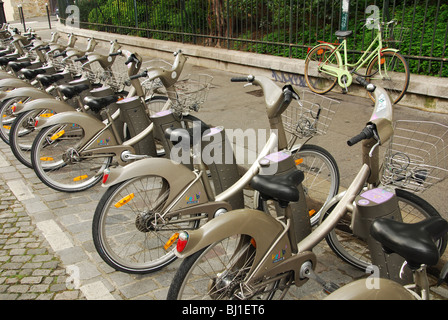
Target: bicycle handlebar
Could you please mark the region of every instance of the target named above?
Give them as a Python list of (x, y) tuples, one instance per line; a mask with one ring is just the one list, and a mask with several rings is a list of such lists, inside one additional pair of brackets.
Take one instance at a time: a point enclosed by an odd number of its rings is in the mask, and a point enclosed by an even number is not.
[(118, 51), (114, 53), (110, 53), (109, 55), (110, 57), (117, 56), (122, 54), (122, 52), (123, 51), (119, 50)]
[(353, 137), (347, 141), (348, 146), (352, 146), (357, 143), (363, 140), (372, 138), (374, 135), (374, 129), (375, 129), (373, 125), (367, 125), (359, 134)]
[(87, 61), (88, 59), (87, 55), (85, 55), (79, 58), (74, 59), (75, 62)]
[(146, 77), (148, 75), (148, 71), (146, 70), (142, 72), (142, 73), (131, 76), (128, 78), (131, 80), (137, 79), (141, 77)]
[(371, 92), (375, 91), (376, 87), (375, 85), (366, 81), (364, 77), (358, 76), (356, 79), (357, 82), (363, 86), (367, 91)]
[(231, 78), (231, 82), (253, 82), (255, 79), (255, 77), (251, 75), (250, 75), (246, 77), (235, 77)]

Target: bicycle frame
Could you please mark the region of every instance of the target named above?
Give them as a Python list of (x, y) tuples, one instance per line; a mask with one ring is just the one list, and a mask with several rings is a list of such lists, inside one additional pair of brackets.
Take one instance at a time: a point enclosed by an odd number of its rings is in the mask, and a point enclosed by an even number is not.
[[(347, 211), (354, 211), (352, 224), (357, 224), (357, 230), (364, 238), (368, 238), (368, 230), (369, 220), (381, 216), (392, 216), (400, 221), (401, 217), (397, 203), (391, 202), (386, 203), (388, 211), (381, 208), (373, 210), (375, 217), (363, 218), (361, 210), (357, 210), (355, 201), (366, 183), (374, 183), (375, 173), (378, 169), (377, 156), (372, 157), (368, 155), (377, 152), (376, 145), (372, 148), (372, 140), (363, 145), (363, 155), (364, 163), (348, 189), (337, 197), (338, 203), (329, 216), (317, 228), (302, 239), (296, 236), (294, 222), (301, 218), (294, 216), (301, 213), (291, 211), (290, 205), (286, 208), (285, 213), (286, 222), (282, 222), (269, 215), (268, 217), (263, 213), (249, 209), (243, 209), (222, 215), (204, 225), (198, 229), (188, 232), (188, 241), (181, 253), (175, 251), (176, 255), (182, 259), (214, 243), (237, 234), (247, 235), (255, 239), (256, 247), (256, 256), (250, 271), (243, 284), (248, 290), (252, 290), (258, 281), (266, 277), (284, 276), (289, 271), (294, 274), (295, 283), (298, 287), (308, 279), (299, 272), (306, 261), (310, 261), (313, 269), (315, 265), (315, 257), (311, 250), (332, 230)], [(375, 108), (369, 123), (375, 125), (378, 135), (378, 145), (387, 141), (393, 133), (392, 122), (392, 105), (384, 89), (378, 87), (375, 91), (376, 99)], [(368, 241), (375, 265), (390, 266), (396, 261), (385, 260), (381, 246), (375, 245), (372, 241)], [(282, 260), (278, 261), (272, 259), (279, 251), (282, 252)], [(299, 203), (304, 201), (304, 197), (300, 197)], [(327, 204), (327, 209), (332, 205)], [(391, 267), (388, 272), (393, 272)], [(259, 230), (263, 230), (261, 236)]]

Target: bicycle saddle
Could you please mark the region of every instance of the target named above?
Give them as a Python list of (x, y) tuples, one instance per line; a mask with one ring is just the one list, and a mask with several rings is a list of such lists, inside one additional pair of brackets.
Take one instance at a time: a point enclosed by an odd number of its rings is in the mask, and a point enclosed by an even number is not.
[(335, 35), (338, 37), (344, 38), (349, 37), (353, 34), (353, 31), (350, 30), (344, 31), (339, 30), (335, 32)]
[(35, 77), (41, 82), (41, 84), (45, 87), (49, 86), (52, 84), (60, 80), (64, 79), (64, 75), (62, 74), (46, 75), (42, 75), (42, 74)]
[(0, 60), (0, 65), (4, 66), (8, 65), (8, 63), (12, 61), (15, 61), (19, 58), (15, 57), (1, 57)]
[(46, 69), (42, 68), (39, 68), (35, 69), (26, 69), (22, 70), (22, 73), (25, 78), (29, 80), (30, 80), (34, 79), (37, 75), (46, 73)]
[(25, 61), (23, 62), (12, 62), (8, 63), (12, 70), (16, 72), (22, 69), (31, 65), (31, 62), (29, 61)]
[(418, 269), (422, 264), (431, 265), (437, 264), (439, 257), (439, 251), (435, 242), (439, 238), (448, 232), (448, 222), (444, 219), (440, 217), (432, 217), (414, 224), (409, 224), (385, 218), (381, 218), (374, 221), (371, 226), (370, 231), (373, 238), (380, 242), (387, 253), (395, 253), (403, 257), (407, 261), (409, 266), (414, 269)]
[(115, 96), (111, 95), (113, 96), (99, 97), (88, 96), (84, 98), (84, 103), (89, 106), (92, 111), (97, 112), (106, 107), (112, 103), (118, 101), (118, 96)]
[(62, 85), (58, 86), (59, 91), (67, 98), (70, 99), (77, 95), (85, 90), (89, 89), (91, 87), (87, 84), (79, 84), (77, 85)]
[[(165, 137), (171, 141), (173, 145), (177, 145), (178, 143), (182, 143), (189, 142), (189, 146), (192, 147), (195, 143), (199, 143), (205, 131), (211, 129), (207, 124), (195, 117), (190, 117), (193, 119), (197, 119), (198, 123), (200, 123), (200, 129), (201, 135), (199, 141), (194, 141), (194, 128), (183, 129), (185, 128), (175, 128), (169, 127), (165, 129)], [(190, 116), (185, 116), (186, 119)]]
[(297, 187), (304, 179), (304, 173), (296, 168), (283, 174), (275, 175), (257, 175), (252, 178), (250, 185), (252, 188), (260, 192), (261, 196), (266, 200), (272, 199), (278, 201), (281, 207), (286, 207), (289, 202), (297, 202), (299, 199), (299, 192)]

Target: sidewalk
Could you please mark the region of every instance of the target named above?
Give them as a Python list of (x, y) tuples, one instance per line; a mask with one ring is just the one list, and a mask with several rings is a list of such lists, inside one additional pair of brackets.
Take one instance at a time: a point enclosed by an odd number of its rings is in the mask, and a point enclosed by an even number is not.
[[(115, 271), (104, 263), (96, 252), (91, 237), (91, 223), (96, 204), (105, 191), (100, 185), (83, 192), (71, 194), (57, 192), (47, 187), (35, 176), (34, 171), (24, 166), (17, 161), (7, 145), (1, 140), (0, 145), (0, 300), (45, 300), (59, 299), (74, 300), (82, 299), (91, 300), (164, 300), (172, 279), (181, 261), (176, 261), (160, 271), (146, 275), (132, 275)], [(245, 88), (240, 84), (231, 84), (228, 79), (237, 74), (196, 66), (188, 62), (182, 74), (195, 73), (208, 73), (214, 77), (208, 99), (198, 114), (203, 121), (228, 128), (267, 128), (267, 121), (264, 112), (264, 99), (250, 94), (258, 88)], [(330, 151), (338, 162), (343, 179), (340, 184), (348, 185), (360, 163), (359, 150), (349, 150), (345, 143), (348, 137), (359, 131), (368, 119), (372, 105), (369, 100), (336, 93), (331, 96), (341, 101), (341, 106), (326, 136), (313, 139), (311, 143), (320, 145)], [(333, 254), (324, 241), (314, 250), (318, 257), (317, 272), (322, 278), (340, 284), (348, 283), (366, 275), (344, 263)], [(306, 300), (324, 298), (321, 287), (310, 281), (300, 288), (291, 288), (289, 298)], [(448, 115), (438, 115), (396, 106), (396, 118), (419, 118), (448, 123)], [(445, 184), (436, 189), (431, 189), (431, 195), (424, 195), (447, 219), (448, 214), (444, 198), (448, 189)], [(27, 25), (32, 26), (45, 39), (49, 38), (48, 22), (44, 19), (28, 19)], [(434, 299), (448, 300), (448, 286), (444, 285), (432, 291)]]

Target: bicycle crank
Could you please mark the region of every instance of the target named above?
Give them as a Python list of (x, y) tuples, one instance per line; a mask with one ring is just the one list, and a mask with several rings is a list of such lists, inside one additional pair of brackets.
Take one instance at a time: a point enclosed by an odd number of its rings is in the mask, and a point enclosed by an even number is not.
[(311, 279), (315, 281), (320, 284), (323, 288), (323, 291), (327, 294), (329, 294), (333, 292), (338, 289), (340, 289), (338, 285), (332, 282), (327, 282), (316, 274), (312, 268), (312, 266), (311, 262), (307, 261), (301, 266), (300, 273), (300, 277), (302, 278), (306, 278)]

